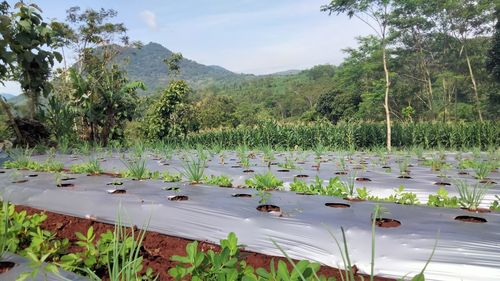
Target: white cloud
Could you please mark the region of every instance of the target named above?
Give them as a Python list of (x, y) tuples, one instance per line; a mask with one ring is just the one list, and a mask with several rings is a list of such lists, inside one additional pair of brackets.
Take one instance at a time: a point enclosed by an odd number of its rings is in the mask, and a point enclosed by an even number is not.
[(10, 94), (17, 95), (21, 94), (22, 91), (18, 82), (14, 81), (4, 81), (3, 80), (4, 84), (3, 86), (1, 82), (0, 85), (0, 93), (6, 93)]
[(158, 25), (157, 24), (156, 14), (149, 10), (145, 10), (140, 13), (140, 15), (141, 19), (145, 22), (148, 27), (152, 29), (157, 29)]

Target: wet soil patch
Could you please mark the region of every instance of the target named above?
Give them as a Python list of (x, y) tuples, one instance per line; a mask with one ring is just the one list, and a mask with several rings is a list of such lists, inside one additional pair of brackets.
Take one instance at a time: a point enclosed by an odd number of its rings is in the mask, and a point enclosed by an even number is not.
[(366, 177), (359, 177), (355, 179), (357, 180), (355, 181), (362, 182), (369, 182), (372, 180)]
[(261, 212), (279, 212), (281, 211), (280, 207), (279, 207), (275, 205), (266, 204), (264, 205), (259, 205), (256, 209)]
[[(147, 231), (142, 244), (141, 254), (143, 257), (143, 274), (147, 267), (151, 267), (159, 276), (158, 281), (168, 281), (173, 280), (168, 274), (168, 270), (176, 266), (176, 262), (171, 261), (171, 256), (176, 255), (186, 256), (185, 246), (194, 241), (178, 237), (165, 235), (157, 232)], [(114, 226), (88, 219), (68, 216), (51, 212), (45, 212), (47, 219), (41, 225), (42, 229), (48, 230), (54, 233), (58, 239), (68, 239), (72, 242), (79, 241), (74, 232), (86, 233), (89, 227), (93, 226), (96, 237), (100, 237), (105, 231), (114, 231)], [(268, 270), (272, 259), (276, 262), (280, 260), (284, 261), (288, 266), (290, 272), (293, 267), (287, 262), (286, 258), (266, 255), (248, 251), (243, 249), (240, 253), (240, 257), (245, 260), (248, 264), (255, 268), (263, 267)], [(325, 266), (321, 266), (318, 275), (323, 275), (341, 280), (341, 274), (345, 274), (345, 272), (335, 268)], [(205, 252), (211, 249), (215, 251), (220, 251), (220, 246), (204, 241), (199, 241), (199, 250)], [(22, 206), (16, 206), (17, 211), (26, 210), (29, 215), (42, 212), (39, 210)], [(394, 279), (375, 277), (374, 281), (393, 281)], [(73, 249), (75, 252), (81, 249)], [(362, 280), (358, 278), (355, 280)]]
[(461, 215), (456, 217), (455, 216), (455, 220), (462, 221), (462, 222), (479, 223), (486, 223), (487, 221), (486, 219), (479, 217), (465, 215)]
[(252, 196), (251, 194), (239, 193), (235, 194), (230, 195), (233, 197), (240, 198), (251, 198)]
[(62, 187), (60, 188), (68, 187), (72, 187), (76, 186), (72, 183), (61, 183), (56, 185), (58, 186), (56, 187)]
[(350, 208), (350, 205), (349, 204), (341, 203), (325, 203), (325, 206), (333, 208)]
[(392, 228), (401, 226), (401, 222), (397, 220), (388, 218), (378, 218), (375, 220), (375, 224), (379, 227), (386, 228)]
[(0, 274), (5, 273), (12, 269), (12, 268), (17, 265), (13, 262), (7, 261), (0, 261)]
[(188, 196), (184, 195), (174, 195), (176, 196), (172, 196), (166, 197), (169, 199), (167, 200), (174, 201), (184, 201), (188, 200)]

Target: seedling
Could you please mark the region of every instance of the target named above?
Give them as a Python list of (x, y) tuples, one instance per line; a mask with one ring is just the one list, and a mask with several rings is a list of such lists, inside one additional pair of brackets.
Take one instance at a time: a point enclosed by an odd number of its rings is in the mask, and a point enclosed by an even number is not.
[(273, 195), (269, 192), (264, 190), (259, 190), (257, 194), (257, 197), (261, 199), (259, 199), (259, 204), (265, 204), (272, 196)]
[(182, 166), (184, 170), (180, 173), (192, 183), (195, 184), (201, 183), (203, 181), (206, 162), (200, 158), (196, 158), (196, 159), (191, 158), (186, 161), (184, 161)]
[(245, 180), (245, 184), (250, 187), (253, 188), (260, 190), (278, 189), (283, 186), (283, 182), (275, 177), (271, 172), (268, 172), (264, 174), (256, 174), (253, 178)]
[(477, 183), (472, 186), (464, 180), (456, 180), (455, 182), (456, 188), (459, 194), (459, 204), (464, 208), (468, 209), (472, 211), (476, 211), (481, 202), (485, 196), (489, 188), (487, 185)]

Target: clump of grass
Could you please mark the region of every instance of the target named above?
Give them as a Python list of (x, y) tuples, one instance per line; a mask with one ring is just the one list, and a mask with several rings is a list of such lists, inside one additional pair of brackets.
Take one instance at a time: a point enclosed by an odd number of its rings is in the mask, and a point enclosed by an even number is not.
[(475, 177), (480, 180), (482, 180), (486, 179), (491, 172), (492, 166), (489, 162), (487, 162), (481, 161), (475, 164), (474, 167)]
[(356, 197), (355, 194), (355, 184), (356, 174), (354, 173), (352, 173), (348, 175), (347, 180), (343, 180), (341, 183), (343, 191), (343, 195), (346, 197), (344, 198), (353, 199)]
[(89, 157), (89, 161), (87, 163), (75, 164), (70, 167), (70, 171), (76, 173), (84, 173), (95, 174), (99, 174), (103, 172), (103, 170), (98, 160), (94, 157)]
[(134, 179), (139, 180), (150, 178), (151, 174), (148, 169), (147, 169), (145, 164), (145, 160), (141, 158), (131, 158), (133, 159), (126, 160), (122, 160), (122, 161), (127, 168), (128, 170), (126, 173), (126, 177), (129, 177)]
[(279, 180), (275, 175), (270, 172), (268, 172), (264, 174), (256, 174), (253, 178), (245, 180), (245, 184), (250, 187), (253, 188), (260, 190), (264, 190), (277, 189), (281, 188), (283, 185), (283, 181)]
[(456, 180), (455, 183), (457, 191), (459, 194), (459, 204), (464, 208), (474, 211), (478, 209), (478, 207), (484, 198), (489, 188), (487, 185), (477, 183), (471, 186), (470, 184), (463, 180)]
[(27, 146), (25, 149), (21, 148), (13, 148), (7, 151), (8, 157), (12, 158), (12, 162), (16, 163), (17, 166), (22, 167), (24, 168), (29, 166), (31, 162), (31, 157), (33, 153), (33, 149), (29, 149)]
[(193, 158), (185, 160), (182, 166), (184, 170), (180, 173), (192, 183), (195, 184), (200, 183), (203, 181), (206, 162), (203, 159), (199, 158)]

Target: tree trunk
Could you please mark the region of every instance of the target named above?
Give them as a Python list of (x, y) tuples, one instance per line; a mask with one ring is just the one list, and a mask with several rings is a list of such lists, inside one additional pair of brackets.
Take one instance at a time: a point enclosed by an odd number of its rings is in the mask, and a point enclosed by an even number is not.
[(472, 82), (472, 86), (475, 98), (476, 103), (476, 107), (480, 121), (483, 122), (483, 118), (481, 108), (479, 97), (476, 80), (474, 75), (468, 54), (467, 49), (465, 49), (465, 54), (468, 67), (470, 76)]
[(14, 117), (11, 112), (9, 106), (2, 96), (1, 98), (0, 96), (0, 103), (8, 118), (11, 123), (11, 124), (20, 143), (24, 144), (26, 141), (23, 136), (16, 123)]
[(383, 54), (383, 63), (385, 75), (386, 84), (385, 91), (384, 106), (386, 118), (386, 143), (387, 149), (390, 153), (392, 147), (391, 142), (391, 122), (390, 118), (389, 97), (390, 83), (388, 66), (387, 65), (386, 51), (385, 44), (385, 38), (383, 38), (382, 48)]
[(35, 94), (30, 90), (26, 93), (27, 98), (28, 97), (29, 115), (30, 119), (33, 120), (35, 119), (36, 109), (36, 104), (37, 102)]

